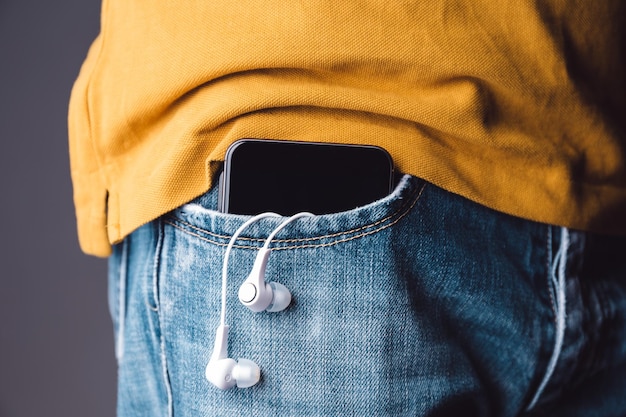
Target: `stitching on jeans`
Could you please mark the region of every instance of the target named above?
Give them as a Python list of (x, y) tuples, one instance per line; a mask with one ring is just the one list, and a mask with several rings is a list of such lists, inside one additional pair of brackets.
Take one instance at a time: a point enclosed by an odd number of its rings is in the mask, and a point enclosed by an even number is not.
[(567, 327), (566, 320), (567, 297), (566, 292), (568, 260), (568, 251), (570, 247), (569, 230), (561, 226), (561, 231), (559, 245), (559, 249), (553, 257), (551, 254), (552, 262), (549, 272), (551, 280), (551, 285), (554, 289), (554, 306), (556, 310), (555, 337), (554, 348), (546, 369), (545, 374), (526, 410), (532, 410), (536, 405), (552, 380), (563, 350), (565, 332)]
[[(284, 243), (303, 242), (326, 239), (348, 234), (357, 233), (366, 229), (370, 229), (388, 221), (396, 217), (393, 221), (385, 225), (366, 232), (334, 241), (325, 243), (277, 247), (273, 247), (272, 250), (282, 250), (302, 248), (315, 248), (332, 246), (376, 233), (394, 225), (404, 217), (415, 205), (419, 200), (426, 186), (424, 182), (412, 200), (401, 206), (398, 210), (386, 217), (373, 223), (348, 230), (331, 234), (309, 238), (293, 239), (279, 239), (272, 241), (276, 243)], [(227, 246), (227, 243), (221, 243), (208, 238), (193, 232), (178, 225), (171, 221), (166, 219), (165, 222), (171, 226), (183, 232), (215, 245), (220, 246)], [(178, 219), (178, 221), (196, 230), (210, 235), (214, 237), (228, 238), (228, 236), (222, 236), (191, 225)], [(233, 248), (244, 249), (253, 249), (257, 247), (249, 245), (234, 245)], [(263, 239), (249, 238), (238, 238), (238, 240), (255, 241), (264, 241)]]
[[(357, 228), (331, 234), (309, 238), (291, 239), (274, 239), (273, 242), (280, 243), (298, 242), (324, 239), (357, 232), (364, 229), (370, 228), (387, 221), (400, 213), (409, 203), (402, 206), (395, 212), (382, 219), (370, 224), (365, 225)], [(231, 236), (227, 235), (221, 235), (193, 225), (181, 219), (177, 218), (176, 221), (190, 228), (213, 237), (223, 239), (230, 239)], [(236, 240), (242, 240), (254, 242), (264, 242), (266, 239), (256, 238), (241, 237)], [(426, 185), (427, 184), (422, 184), (422, 186), (417, 193), (417, 197), (411, 203), (410, 209), (419, 199)], [(170, 221), (166, 220), (167, 223), (175, 227), (177, 226)], [(184, 231), (185, 229), (178, 227), (177, 228)], [(216, 242), (214, 242), (217, 244), (222, 245)], [(195, 236), (197, 235), (190, 233)]]
[(128, 240), (126, 238), (122, 243), (122, 252), (120, 256), (118, 277), (117, 282), (117, 318), (118, 316), (117, 342), (115, 348), (116, 357), (118, 362), (122, 360), (125, 350), (126, 317), (127, 295), (128, 271), (128, 255), (129, 247)]
[(156, 314), (158, 320), (159, 332), (159, 339), (161, 367), (162, 375), (167, 397), (167, 407), (168, 417), (173, 417), (173, 396), (169, 374), (169, 370), (165, 343), (165, 333), (163, 329), (162, 309), (160, 307), (161, 298), (159, 293), (160, 289), (160, 285), (159, 278), (161, 262), (161, 253), (163, 246), (164, 235), (163, 224), (157, 221), (158, 235), (155, 251), (152, 282), (153, 299), (156, 308), (149, 306)]
[[(280, 243), (284, 243), (299, 242), (324, 239), (357, 232), (364, 229), (370, 228), (387, 221), (397, 215), (401, 211), (403, 210), (406, 205), (403, 205), (400, 209), (386, 217), (373, 223), (356, 228), (344, 231), (326, 235), (307, 238), (289, 239), (274, 239), (273, 242)], [(227, 235), (220, 235), (198, 227), (188, 223), (180, 219), (177, 219), (178, 222), (190, 228), (217, 238), (226, 239), (231, 237)], [(259, 238), (240, 237), (236, 240), (241, 240), (253, 242), (263, 242), (266, 240)], [(173, 223), (167, 222), (173, 226)], [(183, 230), (180, 226), (179, 229)]]
[(547, 287), (552, 311), (554, 315), (554, 321), (556, 324), (558, 314), (556, 304), (553, 284), (552, 279), (553, 245), (554, 240), (553, 237), (553, 232), (552, 227), (548, 226), (547, 240), (546, 245), (547, 252), (546, 257), (546, 268), (547, 274), (545, 278), (547, 279)]
[(160, 271), (161, 253), (163, 241), (163, 237), (164, 233), (162, 225), (158, 222), (157, 239), (153, 263), (152, 273), (150, 285), (151, 285), (151, 300), (146, 299), (146, 303), (149, 309), (156, 312), (159, 310), (159, 303), (160, 303), (158, 291), (158, 276)]

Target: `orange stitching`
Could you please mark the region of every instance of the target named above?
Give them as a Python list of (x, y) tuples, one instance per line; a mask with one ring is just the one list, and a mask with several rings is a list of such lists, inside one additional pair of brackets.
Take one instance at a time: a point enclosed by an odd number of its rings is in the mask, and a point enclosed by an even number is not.
[[(365, 229), (371, 228), (387, 221), (395, 216), (398, 216), (395, 220), (388, 224), (376, 229), (332, 242), (316, 244), (300, 245), (277, 247), (272, 248), (273, 250), (300, 249), (326, 247), (335, 245), (373, 234), (390, 227), (394, 225), (404, 217), (415, 205), (420, 198), (426, 186), (425, 182), (415, 197), (410, 204), (405, 204), (393, 213), (386, 217), (373, 223), (349, 230), (326, 235), (308, 238), (292, 239), (277, 239), (272, 242), (283, 243), (302, 242), (325, 239), (347, 234), (357, 233)], [(220, 243), (184, 228), (166, 219), (166, 223), (179, 230), (207, 242), (220, 246), (227, 246), (227, 243)], [(177, 221), (194, 230), (216, 237), (227, 239), (231, 236), (221, 235), (199, 228), (178, 218)], [(246, 245), (235, 245), (232, 247), (242, 249), (256, 249), (256, 246)], [(242, 237), (237, 240), (242, 240), (256, 242), (264, 241), (264, 239)]]

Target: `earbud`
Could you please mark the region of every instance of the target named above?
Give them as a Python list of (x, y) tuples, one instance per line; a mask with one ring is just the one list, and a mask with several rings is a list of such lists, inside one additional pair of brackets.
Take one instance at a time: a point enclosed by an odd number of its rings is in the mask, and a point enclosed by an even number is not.
[(268, 311), (269, 312), (278, 312), (287, 308), (291, 301), (291, 292), (283, 285), (276, 282), (265, 283), (265, 273), (270, 251), (269, 246), (276, 234), (290, 223), (302, 217), (309, 217), (314, 215), (305, 211), (294, 215), (285, 220), (271, 232), (257, 255), (251, 272), (248, 277), (239, 288), (238, 296), (242, 304), (246, 306), (254, 312)]
[(260, 368), (256, 363), (250, 360), (241, 358), (237, 361), (227, 356), (228, 346), (228, 338), (229, 326), (225, 325), (220, 325), (217, 329), (215, 343), (213, 352), (205, 371), (205, 375), (207, 380), (219, 388), (224, 390), (229, 389), (237, 385), (238, 388), (246, 388), (255, 385), (260, 379)]
[(258, 253), (252, 270), (248, 277), (240, 287), (238, 292), (239, 300), (253, 312), (259, 312), (263, 311), (276, 312), (281, 311), (288, 307), (291, 301), (291, 293), (284, 285), (274, 282), (266, 283), (264, 278), (267, 262), (270, 254), (270, 250), (266, 248), (261, 248)]

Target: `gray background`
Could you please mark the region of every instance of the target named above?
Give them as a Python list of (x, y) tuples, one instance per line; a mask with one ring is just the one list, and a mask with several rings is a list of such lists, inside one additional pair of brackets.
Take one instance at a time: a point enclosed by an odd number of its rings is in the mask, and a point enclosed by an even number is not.
[(113, 339), (106, 298), (106, 261), (81, 254), (77, 244), (69, 171), (66, 118), (70, 89), (91, 42), (98, 33), (100, 0), (60, 0), (56, 1), (0, 0), (0, 217), (2, 224), (0, 231), (0, 417), (73, 416), (114, 416), (115, 410), (116, 370)]

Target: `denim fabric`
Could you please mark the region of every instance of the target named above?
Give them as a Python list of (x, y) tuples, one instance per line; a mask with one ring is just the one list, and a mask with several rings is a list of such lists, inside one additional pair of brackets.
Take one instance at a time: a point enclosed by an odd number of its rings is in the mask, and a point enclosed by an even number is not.
[(118, 416), (505, 416), (528, 415), (573, 416), (626, 416), (626, 239), (601, 237), (518, 219), (488, 209), (415, 178), (405, 176), (390, 197), (348, 212), (299, 219), (280, 231), (272, 243), (266, 278), (286, 285), (294, 295), (291, 306), (281, 313), (253, 313), (239, 303), (236, 290), (246, 277), (264, 240), (284, 218), (266, 218), (246, 229), (235, 245), (229, 260), (227, 322), (230, 326), (229, 357), (253, 359), (261, 368), (262, 379), (255, 387), (222, 391), (207, 382), (204, 375), (220, 319), (223, 254), (232, 234), (248, 217), (216, 213), (216, 189), (134, 232), (114, 249), (110, 262), (110, 305), (114, 323), (119, 371)]

